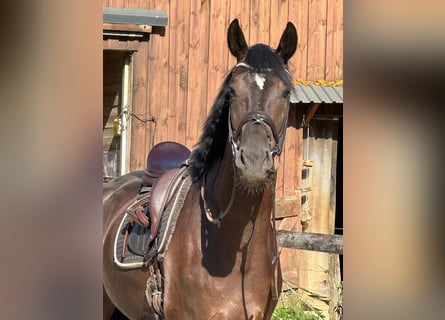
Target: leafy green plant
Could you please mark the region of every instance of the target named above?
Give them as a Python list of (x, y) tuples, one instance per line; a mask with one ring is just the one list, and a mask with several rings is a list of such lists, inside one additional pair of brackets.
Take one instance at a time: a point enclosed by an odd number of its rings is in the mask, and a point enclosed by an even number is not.
[(313, 314), (308, 314), (303, 311), (294, 309), (289, 307), (278, 307), (280, 308), (276, 308), (272, 316), (272, 320), (318, 320), (321, 318)]
[(295, 284), (294, 284), (289, 281), (285, 281), (288, 288), (281, 293), (280, 299), (274, 312), (271, 319), (274, 320), (320, 320), (324, 319), (323, 313), (318, 309), (306, 302), (302, 295), (297, 292)]

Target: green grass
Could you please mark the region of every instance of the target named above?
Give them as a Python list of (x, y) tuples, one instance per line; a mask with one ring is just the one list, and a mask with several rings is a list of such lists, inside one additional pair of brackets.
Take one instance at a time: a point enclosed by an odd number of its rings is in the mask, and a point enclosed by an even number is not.
[(289, 288), (281, 294), (280, 298), (272, 316), (271, 320), (323, 320), (324, 317), (320, 310), (318, 310), (305, 301), (305, 300), (295, 289)]
[(277, 308), (276, 308), (273, 314), (271, 319), (274, 320), (318, 320), (322, 319), (318, 316), (313, 314), (308, 314), (303, 311), (294, 309), (290, 307), (279, 307)]
[[(302, 288), (296, 289), (298, 288), (296, 284), (288, 280), (283, 279), (283, 283), (284, 287), (277, 305), (271, 318), (271, 320), (325, 320), (325, 316), (322, 311), (308, 302), (305, 297), (308, 292), (313, 299), (315, 297), (321, 301), (328, 303), (327, 297), (317, 295), (314, 293)], [(339, 292), (338, 302), (334, 310), (340, 320), (343, 318), (343, 282), (341, 281), (338, 288)], [(301, 292), (306, 292), (303, 296)]]

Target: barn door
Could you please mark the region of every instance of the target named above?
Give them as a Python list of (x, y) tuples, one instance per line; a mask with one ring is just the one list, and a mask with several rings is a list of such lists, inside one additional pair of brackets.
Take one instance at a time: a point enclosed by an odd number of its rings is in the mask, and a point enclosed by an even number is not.
[(128, 119), (131, 96), (131, 54), (127, 51), (104, 50), (103, 53), (103, 181), (105, 182), (115, 177), (128, 173), (129, 169), (129, 163), (128, 159), (129, 151), (129, 123)]

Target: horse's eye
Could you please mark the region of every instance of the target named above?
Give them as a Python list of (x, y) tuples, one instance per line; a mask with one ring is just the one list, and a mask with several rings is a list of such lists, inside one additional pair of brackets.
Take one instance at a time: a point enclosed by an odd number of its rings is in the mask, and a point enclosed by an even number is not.
[(283, 93), (283, 98), (284, 98), (288, 99), (289, 98), (291, 93), (289, 89), (286, 89)]

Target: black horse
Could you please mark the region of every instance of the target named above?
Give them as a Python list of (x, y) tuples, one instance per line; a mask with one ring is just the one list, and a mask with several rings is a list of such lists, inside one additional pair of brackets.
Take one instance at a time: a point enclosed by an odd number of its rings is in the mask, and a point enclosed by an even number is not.
[[(207, 119), (199, 142), (189, 158), (189, 167), (180, 171), (181, 185), (188, 185), (182, 190), (185, 195), (169, 242), (158, 265), (162, 284), (163, 316), (167, 319), (269, 319), (276, 305), (281, 289), (282, 282), (273, 217), (276, 167), (284, 143), (292, 84), (287, 65), (297, 47), (297, 33), (293, 24), (289, 22), (282, 35), (277, 50), (261, 43), (248, 47), (238, 21), (233, 20), (228, 30), (228, 43), (230, 51), (237, 59), (237, 63), (226, 78)], [(158, 316), (146, 300), (147, 279), (150, 267), (132, 270), (121, 270), (113, 260), (113, 243), (125, 210), (136, 198), (142, 179), (141, 174), (133, 173), (110, 182), (104, 202), (104, 247), (103, 251), (104, 271), (104, 314), (109, 317), (115, 306), (130, 319), (154, 319)]]

